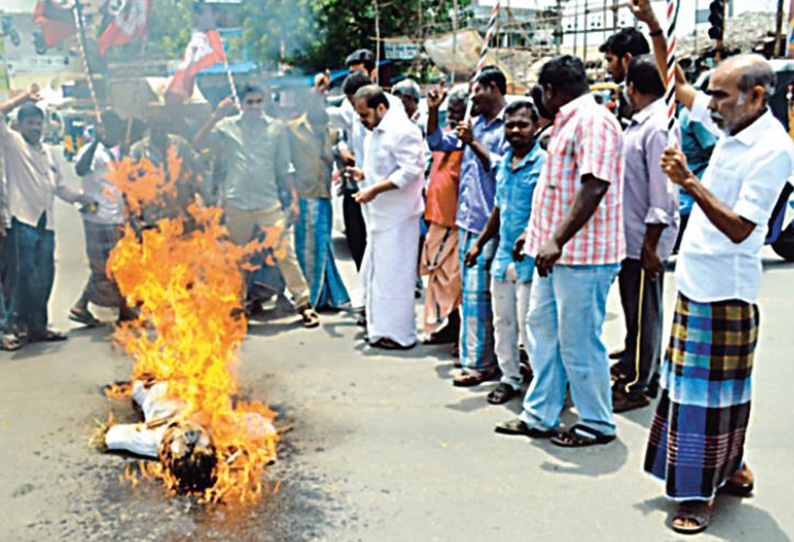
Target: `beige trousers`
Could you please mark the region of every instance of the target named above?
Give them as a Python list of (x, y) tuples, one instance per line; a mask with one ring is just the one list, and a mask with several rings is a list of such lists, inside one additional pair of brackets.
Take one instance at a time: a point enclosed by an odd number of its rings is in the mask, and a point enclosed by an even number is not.
[(228, 206), (224, 209), (225, 213), (226, 223), (232, 242), (239, 245), (245, 245), (250, 241), (256, 226), (268, 236), (279, 236), (278, 249), (274, 251), (278, 268), (292, 297), (293, 306), (298, 310), (308, 306), (310, 294), (308, 286), (298, 262), (295, 252), (294, 241), (290, 231), (286, 226), (286, 217), (279, 204), (268, 209), (256, 210), (243, 210)]

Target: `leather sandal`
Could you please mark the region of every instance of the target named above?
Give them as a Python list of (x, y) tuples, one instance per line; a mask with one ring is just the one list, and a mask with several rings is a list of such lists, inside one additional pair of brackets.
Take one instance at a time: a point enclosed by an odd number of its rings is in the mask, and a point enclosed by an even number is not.
[(519, 418), (515, 418), (509, 421), (497, 424), (493, 430), (497, 433), (508, 435), (520, 435), (532, 438), (542, 439), (552, 437), (556, 432), (552, 430), (543, 430), (535, 428), (529, 426)]
[(596, 445), (611, 443), (617, 437), (614, 435), (607, 435), (591, 428), (580, 424), (576, 424), (567, 431), (559, 433), (551, 438), (551, 442), (556, 445), (561, 447), (572, 448), (586, 447)]
[(468, 372), (464, 371), (453, 379), (453, 385), (456, 387), (471, 387), (476, 386), (484, 382), (494, 380), (498, 374), (495, 369), (493, 369), (480, 372)]
[(686, 501), (681, 503), (677, 512), (670, 525), (674, 531), (681, 534), (696, 534), (704, 531), (710, 523), (713, 505), (713, 501)]

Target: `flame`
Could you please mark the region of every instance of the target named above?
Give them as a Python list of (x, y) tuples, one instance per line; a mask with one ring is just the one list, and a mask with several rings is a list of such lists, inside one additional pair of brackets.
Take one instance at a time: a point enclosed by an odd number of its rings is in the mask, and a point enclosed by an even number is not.
[[(251, 417), (258, 414), (270, 422), (276, 415), (262, 403), (232, 400), (239, 391), (236, 371), (237, 353), (247, 331), (247, 323), (241, 304), (243, 281), (241, 266), (257, 252), (266, 249), (277, 259), (286, 246), (284, 231), (266, 231), (265, 239), (243, 247), (230, 242), (226, 228), (221, 223), (222, 209), (191, 204), (188, 208), (188, 217), (159, 220), (156, 227), (137, 232), (128, 225), (123, 237), (111, 253), (107, 268), (130, 306), (139, 307), (140, 315), (136, 320), (117, 328), (115, 338), (135, 363), (132, 378), (168, 382), (168, 394), (187, 406), (183, 416), (199, 423), (209, 431), (216, 451), (215, 484), (199, 497), (206, 503), (222, 500), (252, 501), (262, 495), (261, 475), (266, 465), (276, 458), (277, 434), (250, 431)], [(173, 193), (183, 176), (182, 164), (172, 147), (168, 154), (167, 171), (144, 159), (136, 163), (127, 158), (119, 163), (109, 177), (123, 195), (130, 212), (138, 214), (147, 206), (161, 202), (161, 195)], [(141, 477), (161, 479), (170, 491), (175, 491), (179, 481), (159, 462), (139, 465)], [(128, 389), (110, 384), (106, 395), (116, 397), (129, 393)], [(136, 486), (140, 477), (128, 469), (120, 478)]]

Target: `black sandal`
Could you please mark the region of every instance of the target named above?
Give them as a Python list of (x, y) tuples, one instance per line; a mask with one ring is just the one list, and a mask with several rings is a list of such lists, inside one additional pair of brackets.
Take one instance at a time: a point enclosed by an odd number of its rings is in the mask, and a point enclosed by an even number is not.
[(543, 439), (552, 437), (555, 433), (553, 430), (545, 430), (534, 428), (529, 426), (519, 418), (515, 418), (509, 421), (496, 424), (494, 431), (497, 433), (508, 435), (520, 435), (532, 438)]
[(506, 403), (512, 399), (517, 395), (518, 391), (508, 384), (502, 382), (493, 390), (487, 395), (487, 402), (494, 405), (500, 405)]
[(389, 338), (382, 338), (377, 341), (373, 343), (369, 343), (371, 347), (379, 348), (387, 350), (408, 350), (414, 348), (416, 342), (408, 346), (404, 346)]
[(606, 435), (596, 430), (580, 424), (576, 424), (567, 431), (558, 433), (550, 439), (552, 443), (558, 446), (570, 448), (586, 447), (596, 445), (607, 444), (615, 440), (616, 435)]

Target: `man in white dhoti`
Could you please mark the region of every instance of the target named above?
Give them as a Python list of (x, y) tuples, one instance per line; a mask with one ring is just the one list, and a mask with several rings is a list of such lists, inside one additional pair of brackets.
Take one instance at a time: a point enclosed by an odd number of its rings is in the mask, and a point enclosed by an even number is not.
[(424, 208), (422, 197), (424, 162), (422, 135), (420, 129), (411, 122), (402, 111), (392, 107), (385, 92), (377, 86), (371, 85), (360, 88), (354, 98), (355, 109), (368, 132), (365, 142), (363, 170), (351, 169), (350, 174), (360, 184), (361, 190), (355, 194), (355, 200), (363, 206), (366, 218), (368, 241), (362, 266), (364, 278), (366, 305), (367, 340), (371, 346), (388, 349), (409, 349), (416, 344), (416, 336), (414, 286), (416, 281), (419, 238), (419, 218)]

